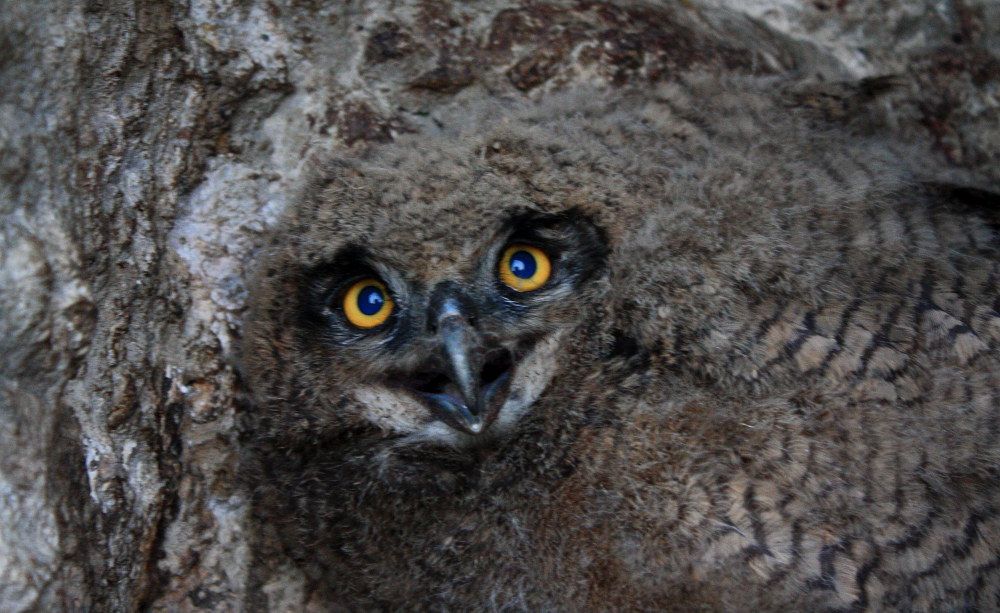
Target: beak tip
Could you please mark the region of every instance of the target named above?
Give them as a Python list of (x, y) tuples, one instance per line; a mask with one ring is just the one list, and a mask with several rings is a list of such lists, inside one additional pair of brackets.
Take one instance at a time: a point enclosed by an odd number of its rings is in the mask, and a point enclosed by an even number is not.
[(431, 412), (447, 425), (459, 431), (476, 437), (486, 431), (489, 424), (489, 419), (483, 416), (478, 409), (471, 410), (456, 397), (439, 394), (417, 392), (417, 395)]

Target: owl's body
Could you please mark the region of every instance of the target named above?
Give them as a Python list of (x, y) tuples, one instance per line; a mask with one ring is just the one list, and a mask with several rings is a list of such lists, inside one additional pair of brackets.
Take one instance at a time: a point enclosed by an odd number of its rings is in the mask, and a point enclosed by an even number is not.
[[(1000, 358), (997, 231), (960, 197), (984, 193), (926, 187), (903, 151), (783, 107), (769, 85), (692, 80), (648, 94), (576, 96), (463, 127), (462, 134), (407, 139), (357, 159), (331, 164), (276, 234), (261, 273), (244, 352), (260, 415), (258, 508), (333, 602), (353, 609), (590, 611), (995, 610), (1000, 607)], [(450, 360), (434, 339), (445, 332), (440, 303), (458, 305), (483, 353), (483, 421), (472, 425), (415, 400)], [(361, 275), (383, 282), (393, 315), (372, 329), (352, 327), (339, 312), (344, 284)], [(548, 285), (520, 294), (496, 275), (509, 249), (535, 244), (553, 259)]]

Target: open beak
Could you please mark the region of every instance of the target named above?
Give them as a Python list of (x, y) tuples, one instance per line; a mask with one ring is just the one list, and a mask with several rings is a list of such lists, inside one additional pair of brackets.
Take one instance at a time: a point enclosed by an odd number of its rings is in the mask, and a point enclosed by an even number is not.
[(426, 389), (416, 391), (434, 415), (453, 428), (472, 435), (478, 435), (484, 432), (495, 418), (507, 395), (512, 367), (510, 352), (501, 348), (489, 350), (483, 347), (480, 335), (470, 323), (455, 300), (444, 299), (434, 314), (440, 349), (439, 360), (443, 364), (447, 381), (437, 389)]

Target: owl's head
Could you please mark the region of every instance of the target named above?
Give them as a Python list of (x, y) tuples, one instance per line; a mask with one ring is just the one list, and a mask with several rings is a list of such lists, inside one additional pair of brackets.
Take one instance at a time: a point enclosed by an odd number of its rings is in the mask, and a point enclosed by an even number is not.
[[(605, 288), (611, 208), (597, 205), (571, 172), (530, 161), (539, 143), (520, 126), (499, 126), (474, 138), (443, 137), (437, 141), (413, 138), (362, 158), (329, 162), (277, 232), (260, 267), (244, 351), (247, 369), (259, 403), (285, 427), (316, 432), (375, 428), (389, 436), (466, 446), (508, 433), (545, 390), (564, 362), (580, 321), (593, 317)], [(576, 155), (566, 142), (566, 156)]]

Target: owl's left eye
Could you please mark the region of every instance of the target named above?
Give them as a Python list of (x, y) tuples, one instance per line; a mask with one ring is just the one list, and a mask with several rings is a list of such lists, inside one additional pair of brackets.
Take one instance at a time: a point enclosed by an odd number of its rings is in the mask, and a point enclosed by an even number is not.
[(524, 292), (536, 290), (544, 286), (551, 276), (551, 261), (544, 251), (534, 246), (522, 244), (513, 244), (506, 248), (501, 258), (499, 272), (500, 279), (507, 285), (518, 292)]
[(342, 305), (343, 311), (348, 321), (356, 327), (363, 329), (375, 328), (385, 322), (391, 314), (395, 306), (384, 284), (374, 278), (366, 278), (352, 283), (343, 296)]

